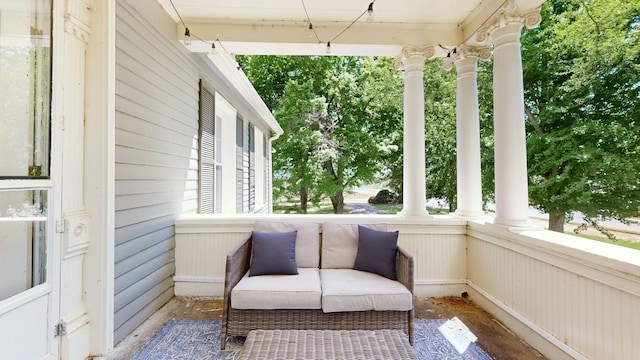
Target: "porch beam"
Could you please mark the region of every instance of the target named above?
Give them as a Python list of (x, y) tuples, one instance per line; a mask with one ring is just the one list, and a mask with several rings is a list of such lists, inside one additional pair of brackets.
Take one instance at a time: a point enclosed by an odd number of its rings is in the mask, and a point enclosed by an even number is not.
[[(325, 55), (326, 43), (331, 40), (331, 54), (345, 56), (396, 56), (402, 49), (402, 44), (412, 47), (423, 47), (427, 44), (457, 44), (463, 41), (462, 32), (456, 24), (395, 24), (358, 22), (334, 41), (332, 39), (347, 27), (350, 23), (317, 21), (312, 24), (317, 37), (308, 37), (308, 21), (295, 21), (285, 22), (216, 20), (215, 22), (204, 22), (198, 19), (187, 19), (185, 21), (191, 33), (208, 42), (198, 45), (194, 37), (192, 47), (198, 51), (209, 51), (212, 40), (221, 39), (225, 50), (233, 54), (266, 55)], [(184, 27), (179, 21), (176, 25), (176, 35), (178, 40), (184, 39)]]

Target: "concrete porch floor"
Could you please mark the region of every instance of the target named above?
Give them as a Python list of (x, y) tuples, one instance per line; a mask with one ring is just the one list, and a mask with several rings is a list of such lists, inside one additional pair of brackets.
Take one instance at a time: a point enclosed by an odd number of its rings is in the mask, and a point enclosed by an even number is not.
[[(537, 360), (544, 359), (543, 356), (485, 311), (468, 299), (457, 297), (450, 297), (446, 298), (415, 298), (415, 317), (427, 319), (440, 318), (450, 318), (457, 316), (478, 338), (477, 344), (493, 359), (518, 359), (522, 360), (533, 359)], [(174, 297), (164, 306), (133, 332), (117, 345), (113, 352), (106, 358), (110, 360), (128, 360), (171, 319), (221, 319), (222, 307), (222, 300), (218, 298), (208, 298)]]

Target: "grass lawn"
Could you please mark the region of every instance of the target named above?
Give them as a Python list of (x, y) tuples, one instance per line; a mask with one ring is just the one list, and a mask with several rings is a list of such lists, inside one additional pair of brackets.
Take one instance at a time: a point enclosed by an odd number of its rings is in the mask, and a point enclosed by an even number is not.
[[(605, 237), (601, 236), (582, 234), (577, 234), (572, 231), (567, 231), (566, 234), (577, 236), (586, 239), (598, 241), (640, 250), (640, 242), (636, 242), (623, 240), (611, 240)], [(299, 203), (293, 202), (281, 202), (274, 204), (273, 211), (274, 214), (302, 214)], [(331, 202), (327, 201), (314, 206), (310, 202), (308, 205), (308, 214), (333, 214), (333, 208)], [(402, 208), (402, 204), (371, 204), (371, 206), (391, 214), (395, 214), (401, 212)], [(448, 209), (434, 208), (428, 208), (429, 215), (445, 215), (449, 213)], [(346, 214), (350, 213), (350, 209), (345, 204), (344, 213)]]
[(593, 240), (607, 243), (617, 245), (634, 249), (640, 250), (640, 242), (636, 242), (623, 240), (612, 240), (606, 237), (582, 234), (577, 234), (571, 231), (565, 233), (572, 235), (591, 240)]
[[(393, 214), (398, 213), (402, 211), (403, 205), (401, 204), (370, 204), (371, 206), (384, 211), (388, 213)], [(428, 207), (427, 210), (430, 215), (447, 215), (450, 211), (446, 208), (434, 208)]]
[[(302, 214), (299, 203), (293, 202), (280, 202), (274, 205), (273, 210), (274, 214)], [(333, 214), (333, 208), (331, 202), (322, 202), (317, 206), (313, 206), (310, 202), (308, 205), (307, 214)], [(390, 214), (394, 214), (399, 213), (402, 209), (402, 204), (371, 204), (371, 206), (384, 211)], [(428, 208), (429, 215), (444, 215), (448, 214), (448, 209), (432, 208)], [(344, 213), (346, 214), (350, 213), (350, 209), (345, 204)]]
[[(289, 202), (280, 202), (273, 205), (273, 214), (302, 214), (302, 211), (300, 207), (299, 203)], [(310, 202), (308, 205), (307, 214), (333, 214), (333, 207), (331, 202), (322, 202), (317, 206), (313, 206)], [(345, 213), (349, 213), (350, 209), (345, 205), (344, 210)]]

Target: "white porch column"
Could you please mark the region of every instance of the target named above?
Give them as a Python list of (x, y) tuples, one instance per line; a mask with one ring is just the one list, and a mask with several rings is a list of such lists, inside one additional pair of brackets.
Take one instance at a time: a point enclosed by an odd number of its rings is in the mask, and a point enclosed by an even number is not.
[(456, 115), (457, 153), (457, 208), (454, 215), (464, 217), (479, 217), (483, 215), (482, 200), (480, 142), (479, 113), (477, 82), (477, 66), (478, 58), (487, 59), (490, 55), (489, 48), (474, 48), (464, 47), (457, 50), (460, 57), (454, 63), (456, 68), (457, 76)]
[(404, 133), (403, 166), (403, 209), (400, 213), (401, 216), (429, 216), (426, 207), (425, 155), (425, 134), (423, 72), (425, 59), (433, 55), (433, 49), (403, 49), (402, 64), (404, 68), (404, 122), (403, 129)]
[[(523, 79), (520, 47), (520, 34), (525, 22), (532, 27), (539, 23), (539, 11), (528, 14), (526, 19), (512, 13), (507, 14), (503, 19), (503, 26), (499, 27), (491, 32), (491, 36), (494, 46), (494, 66), (493, 70), (494, 80), (494, 132), (495, 154), (495, 171), (496, 223), (514, 227), (530, 225), (528, 214), (528, 184), (524, 113)], [(531, 22), (532, 18), (538, 21)]]

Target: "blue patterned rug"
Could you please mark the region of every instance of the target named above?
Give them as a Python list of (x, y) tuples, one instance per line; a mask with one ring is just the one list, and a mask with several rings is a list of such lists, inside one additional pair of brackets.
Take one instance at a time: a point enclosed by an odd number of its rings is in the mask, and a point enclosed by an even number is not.
[[(162, 329), (133, 356), (132, 360), (230, 360), (237, 359), (245, 338), (237, 337), (229, 337), (225, 351), (219, 350), (219, 341), (221, 322), (217, 320), (178, 320), (172, 319)], [(414, 351), (418, 359), (456, 360), (491, 360), (488, 355), (474, 343), (470, 344), (461, 355), (438, 328), (445, 323), (447, 319), (415, 319), (415, 338)]]

